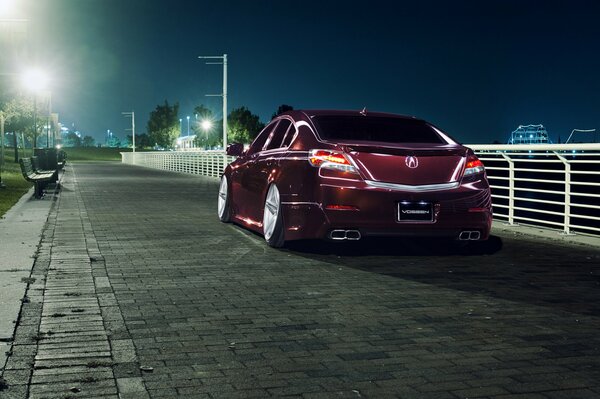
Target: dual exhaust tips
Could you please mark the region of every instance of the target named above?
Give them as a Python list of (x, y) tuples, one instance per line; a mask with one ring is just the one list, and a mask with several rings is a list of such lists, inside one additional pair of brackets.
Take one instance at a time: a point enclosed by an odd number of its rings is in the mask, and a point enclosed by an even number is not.
[[(349, 230), (338, 229), (332, 230), (329, 234), (329, 239), (339, 241), (345, 240), (352, 241), (357, 241), (361, 239), (361, 234), (359, 230)], [(481, 236), (480, 231), (463, 231), (459, 233), (458, 239), (462, 241), (475, 240), (480, 240)]]
[(329, 238), (332, 240), (343, 240), (356, 241), (361, 239), (361, 234), (359, 230), (349, 230), (335, 229), (337, 230), (332, 230), (329, 234)]
[(468, 240), (479, 240), (482, 234), (478, 231), (461, 231), (459, 235), (458, 239), (463, 241)]

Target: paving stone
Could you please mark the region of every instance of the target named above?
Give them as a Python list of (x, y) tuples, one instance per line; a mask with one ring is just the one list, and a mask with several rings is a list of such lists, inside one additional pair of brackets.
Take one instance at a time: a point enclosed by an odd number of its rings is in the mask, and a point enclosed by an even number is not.
[(34, 384), (30, 385), (29, 398), (32, 399), (41, 399), (47, 397), (58, 397), (63, 398), (66, 396), (73, 396), (76, 394), (80, 397), (115, 395), (118, 393), (113, 380), (102, 380), (100, 381), (96, 381), (72, 383), (50, 383)]
[(149, 398), (148, 394), (144, 385), (143, 379), (140, 377), (128, 377), (126, 378), (117, 378), (117, 386), (121, 397), (125, 399), (130, 398)]

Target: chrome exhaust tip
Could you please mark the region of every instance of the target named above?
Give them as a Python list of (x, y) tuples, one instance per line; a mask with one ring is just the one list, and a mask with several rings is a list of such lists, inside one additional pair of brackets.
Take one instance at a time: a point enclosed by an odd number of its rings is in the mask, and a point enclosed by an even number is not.
[(459, 233), (458, 239), (463, 241), (468, 240), (479, 240), (481, 237), (481, 233), (478, 231), (463, 231)]
[(356, 230), (347, 230), (346, 233), (346, 239), (349, 240), (354, 240), (352, 241), (360, 240), (361, 238), (361, 236), (360, 231)]
[(344, 230), (332, 230), (329, 234), (329, 238), (332, 240), (346, 240), (346, 231)]
[(337, 230), (332, 230), (329, 234), (329, 238), (332, 240), (339, 240), (339, 241), (343, 240), (356, 241), (361, 239), (361, 234), (359, 230), (349, 230), (335, 229)]

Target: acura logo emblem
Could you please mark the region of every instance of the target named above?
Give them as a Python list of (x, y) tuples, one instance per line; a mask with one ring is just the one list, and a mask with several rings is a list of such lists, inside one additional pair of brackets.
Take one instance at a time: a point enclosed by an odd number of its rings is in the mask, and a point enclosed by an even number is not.
[(413, 169), (418, 167), (418, 161), (417, 157), (413, 156), (409, 156), (405, 158), (405, 163), (407, 167)]

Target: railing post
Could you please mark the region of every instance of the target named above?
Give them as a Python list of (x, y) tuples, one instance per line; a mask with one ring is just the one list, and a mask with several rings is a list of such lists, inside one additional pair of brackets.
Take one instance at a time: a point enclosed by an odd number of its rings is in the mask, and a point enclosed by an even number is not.
[(564, 194), (564, 201), (565, 199), (564, 211), (563, 234), (568, 235), (573, 235), (570, 231), (571, 204), (571, 165), (567, 159), (561, 155), (556, 151), (552, 152), (564, 163), (565, 176), (564, 185), (565, 183)]
[(500, 153), (504, 159), (508, 162), (509, 166), (509, 198), (508, 221), (508, 225), (515, 225), (514, 221), (515, 191), (515, 172), (514, 161), (504, 152)]

